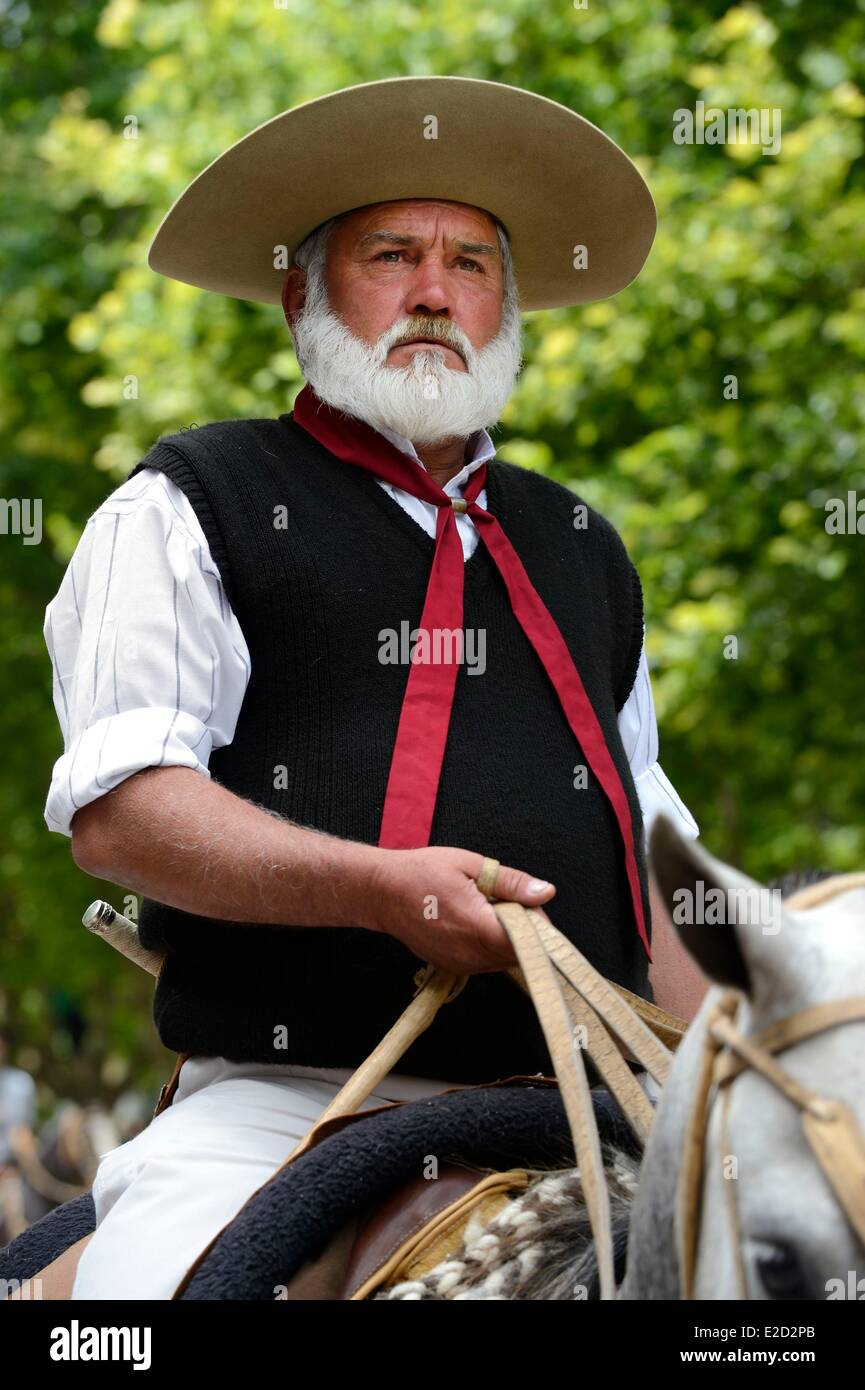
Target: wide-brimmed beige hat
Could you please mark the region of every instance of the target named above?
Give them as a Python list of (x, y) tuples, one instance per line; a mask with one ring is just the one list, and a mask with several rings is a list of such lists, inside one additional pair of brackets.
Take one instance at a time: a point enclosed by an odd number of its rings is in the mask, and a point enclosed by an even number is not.
[(644, 179), (625, 153), (595, 125), (556, 101), (510, 85), (458, 76), (392, 78), (347, 88), (284, 111), (239, 140), (195, 178), (165, 215), (149, 250), (148, 264), (160, 274), (229, 296), (278, 305), (287, 267), (277, 250), (287, 247), (288, 257), (314, 228), (336, 214), (373, 203), (412, 198), (437, 198), (473, 205), (494, 214), (509, 232), (522, 309), (531, 310), (583, 303), (612, 296), (633, 281), (645, 262), (657, 227), (656, 208)]

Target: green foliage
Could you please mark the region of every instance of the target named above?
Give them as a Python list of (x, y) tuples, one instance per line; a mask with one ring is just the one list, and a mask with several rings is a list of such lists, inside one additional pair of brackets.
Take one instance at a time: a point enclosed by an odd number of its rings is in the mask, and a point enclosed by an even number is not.
[[(151, 1035), (147, 982), (82, 932), (80, 915), (99, 893), (121, 905), (121, 890), (87, 880), (41, 818), (53, 763), (62, 751), (41, 624), (86, 519), (160, 434), (197, 422), (288, 410), (300, 380), (280, 311), (206, 294), (153, 275), (145, 252), (160, 219), (190, 178), (241, 135), (285, 108), (343, 86), (398, 74), (449, 73), (515, 83), (574, 107), (620, 142), (649, 178), (661, 224), (645, 273), (613, 302), (527, 317), (527, 364), (501, 429), (502, 456), (551, 472), (605, 512), (622, 531), (643, 579), (664, 768), (694, 812), (709, 848), (763, 878), (803, 862), (839, 870), (865, 868), (865, 725), (861, 716), (863, 536), (827, 533), (824, 503), (865, 485), (861, 448), (865, 387), (863, 134), (865, 25), (862, 3), (760, 6), (625, 0), (584, 8), (508, 0), (489, 6), (302, 0), (265, 4), (85, 0), (57, 7), (1, 7), (4, 232), (0, 243), (2, 496), (43, 498), (45, 538), (38, 547), (4, 535), (0, 632), (4, 644), (0, 975), (16, 1036), (44, 1081), (69, 1087), (70, 1069), (51, 996), (61, 989), (83, 1006), (91, 1031), (79, 1066), (81, 1090), (120, 1085), (126, 1064), (152, 1082), (169, 1060)], [(675, 110), (706, 106), (781, 108), (784, 140), (776, 157), (752, 145), (678, 145), (671, 139)], [(738, 378), (738, 399), (724, 399), (729, 376)], [(727, 637), (738, 639), (738, 659), (724, 655)], [(369, 158), (386, 158), (387, 131)]]

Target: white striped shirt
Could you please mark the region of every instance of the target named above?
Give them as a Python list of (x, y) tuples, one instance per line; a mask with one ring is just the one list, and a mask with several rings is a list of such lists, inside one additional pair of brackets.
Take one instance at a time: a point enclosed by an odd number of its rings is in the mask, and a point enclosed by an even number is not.
[[(116, 489), (88, 520), (58, 591), (47, 607), (43, 631), (53, 666), (53, 696), (65, 748), (55, 764), (44, 813), (48, 829), (70, 836), (74, 813), (143, 767), (187, 766), (207, 776), (211, 751), (232, 741), (251, 670), (250, 653), (195, 512), (183, 491), (159, 470), (144, 469)], [(698, 827), (659, 765), (657, 724), (644, 646), (634, 687), (619, 715), (619, 726), (637, 789), (648, 836), (654, 816), (663, 809), (685, 836), (698, 837)], [(380, 479), (380, 483), (429, 535), (435, 537), (436, 507)], [(470, 474), (496, 454), (488, 432), (476, 435), (471, 461), (444, 486), (449, 495), (460, 496)], [(470, 516), (456, 514), (466, 560), (473, 552), (479, 536)], [(424, 467), (410, 441), (384, 428), (380, 432)], [(476, 500), (486, 507), (484, 490)]]

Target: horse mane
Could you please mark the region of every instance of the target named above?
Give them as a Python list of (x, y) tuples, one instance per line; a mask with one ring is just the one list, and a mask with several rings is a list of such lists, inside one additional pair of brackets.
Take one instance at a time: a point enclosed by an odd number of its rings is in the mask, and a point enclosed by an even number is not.
[(807, 868), (790, 870), (771, 880), (766, 886), (773, 891), (780, 891), (784, 899), (792, 896), (804, 888), (823, 881), (835, 876), (831, 871)]

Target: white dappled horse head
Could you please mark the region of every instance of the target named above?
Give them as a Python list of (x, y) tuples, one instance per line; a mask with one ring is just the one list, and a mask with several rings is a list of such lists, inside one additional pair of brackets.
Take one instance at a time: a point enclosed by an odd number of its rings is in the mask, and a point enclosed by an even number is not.
[(735, 1028), (746, 1040), (807, 1010), (859, 998), (852, 1019), (825, 1027), (771, 1056), (801, 1096), (806, 1091), (844, 1103), (849, 1111), (845, 1153), (860, 1216), (857, 1229), (821, 1167), (803, 1129), (802, 1111), (763, 1074), (749, 1066), (726, 1085), (710, 1089), (699, 1155), (703, 1176), (692, 1192), (699, 1210), (690, 1294), (697, 1299), (821, 1299), (865, 1296), (865, 1252), (861, 1218), (865, 1187), (865, 874), (847, 875), (814, 885), (782, 901), (754, 880), (709, 855), (697, 842), (680, 838), (669, 821), (658, 818), (651, 839), (652, 865), (680, 936), (713, 985), (685, 1035), (661, 1098), (643, 1163), (631, 1224), (624, 1298), (676, 1298), (689, 1295), (681, 1277), (690, 1224), (682, 1197), (683, 1150), (705, 1059), (707, 1029), (721, 999), (736, 991)]

